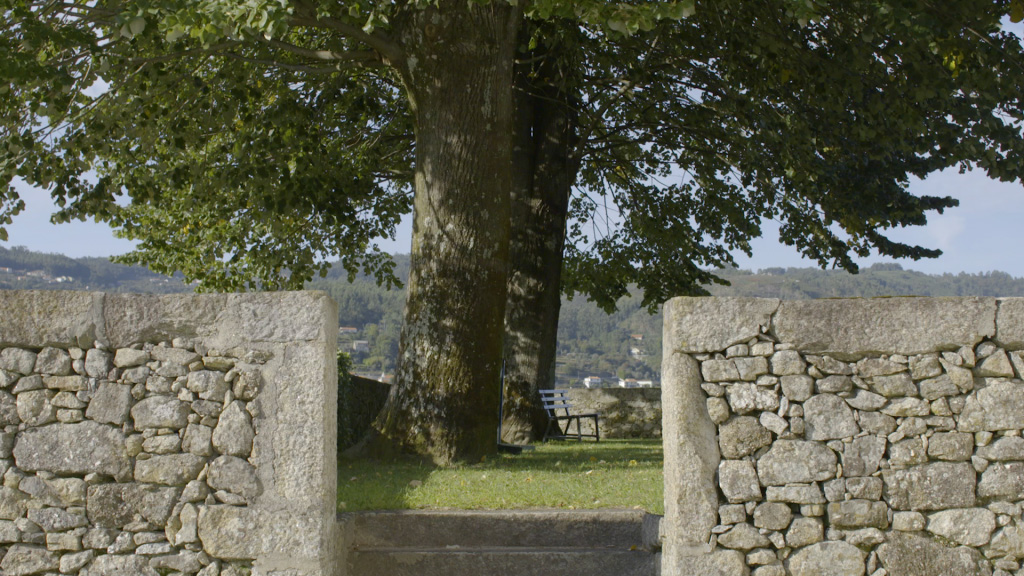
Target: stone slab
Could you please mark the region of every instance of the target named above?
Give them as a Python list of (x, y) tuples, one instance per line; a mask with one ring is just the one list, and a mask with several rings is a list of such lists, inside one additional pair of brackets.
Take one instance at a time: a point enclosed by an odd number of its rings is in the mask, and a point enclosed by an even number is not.
[(769, 325), (772, 316), (779, 307), (781, 300), (750, 298), (691, 298), (686, 297), (669, 300), (664, 307), (665, 329), (666, 338), (674, 343), (671, 350), (692, 353), (701, 353), (722, 351), (734, 344), (743, 343), (758, 335)]
[(992, 298), (901, 298), (807, 300), (782, 302), (774, 318), (773, 329), (780, 341), (791, 344), (804, 353), (828, 355), (841, 360), (855, 360), (865, 356), (897, 353), (907, 355), (924, 354), (976, 345), (984, 338), (995, 336), (996, 300)]

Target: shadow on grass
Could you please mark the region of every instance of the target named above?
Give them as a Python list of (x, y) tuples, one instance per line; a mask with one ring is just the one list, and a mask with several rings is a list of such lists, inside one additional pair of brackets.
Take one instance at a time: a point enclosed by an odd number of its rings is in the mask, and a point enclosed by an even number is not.
[[(660, 440), (605, 440), (601, 442), (556, 441), (538, 445), (535, 450), (516, 455), (503, 454), (483, 462), (444, 468), (414, 459), (395, 459), (387, 461), (357, 460), (340, 461), (338, 471), (338, 510), (401, 509), (423, 507), (423, 493), (430, 492), (432, 500), (427, 507), (461, 507), (466, 505), (476, 507), (514, 508), (535, 505), (533, 496), (573, 486), (586, 491), (603, 475), (610, 490), (627, 490), (631, 476), (640, 473), (660, 478), (662, 462), (662, 445)], [(586, 506), (585, 494), (580, 494), (581, 502), (567, 502), (566, 506)], [(506, 483), (504, 489), (492, 484), (502, 477)], [(479, 491), (478, 500), (473, 500), (473, 491)], [(587, 484), (580, 484), (585, 474)], [(527, 488), (521, 484), (534, 482)], [(491, 482), (482, 481), (490, 476)]]

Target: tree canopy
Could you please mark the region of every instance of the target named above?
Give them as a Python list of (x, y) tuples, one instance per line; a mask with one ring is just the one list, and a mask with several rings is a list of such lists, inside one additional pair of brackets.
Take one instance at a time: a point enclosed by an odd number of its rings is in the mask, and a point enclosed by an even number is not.
[[(546, 181), (545, 160), (520, 165), (512, 135), (538, 138), (542, 125), (517, 126), (526, 93), (535, 119), (553, 113), (564, 147), (533, 151), (556, 158), (564, 188), (566, 209), (543, 234), (567, 236), (554, 246), (563, 290), (582, 293), (609, 308), (636, 283), (651, 307), (675, 294), (699, 293), (735, 250), (748, 250), (763, 217), (781, 221), (782, 239), (822, 265), (856, 269), (851, 256), (871, 252), (916, 259), (939, 252), (890, 241), (885, 229), (925, 223), (927, 213), (955, 206), (954, 199), (909, 194), (908, 179), (952, 166), (981, 169), (1000, 180), (1020, 180), (1024, 155), (1021, 43), (999, 25), (1024, 16), (1022, 0), (704, 1), (565, 2), (560, 0), (367, 2), (130, 0), (117, 3), (3, 0), (0, 21), (0, 128), (0, 175), (51, 188), (62, 209), (57, 219), (100, 217), (142, 244), (124, 259), (198, 280), (208, 289), (300, 287), (337, 256), (351, 273), (361, 266), (388, 282), (394, 280), (391, 261), (371, 241), (392, 232), (399, 217), (415, 207), (413, 261), (396, 394), (381, 425), (383, 435), (423, 447), (441, 460), (487, 453), (485, 433), (495, 419), (477, 417), (479, 406), (495, 403), (512, 227), (516, 166), (529, 165)], [(23, 206), (13, 188), (6, 187), (0, 218), (7, 222)]]

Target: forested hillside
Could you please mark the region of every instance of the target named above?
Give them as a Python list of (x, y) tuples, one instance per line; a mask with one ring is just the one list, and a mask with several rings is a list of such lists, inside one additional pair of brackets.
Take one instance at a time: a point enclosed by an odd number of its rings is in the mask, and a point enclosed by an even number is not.
[[(923, 296), (1024, 296), (1024, 280), (1002, 273), (928, 275), (903, 269), (899, 264), (875, 264), (855, 276), (842, 271), (824, 271), (813, 268), (769, 268), (755, 272), (734, 269), (718, 271), (732, 285), (707, 287), (713, 295), (793, 299), (914, 295)], [(615, 313), (607, 314), (583, 298), (563, 299), (559, 330), (559, 351), (557, 371), (561, 385), (579, 385), (585, 376), (659, 381), (662, 320), (661, 313), (650, 314), (640, 306), (640, 297), (622, 298)], [(392, 371), (397, 355), (405, 292), (400, 289), (386, 290), (364, 275), (357, 275), (350, 284), (345, 271), (339, 268), (332, 269), (326, 277), (309, 283), (307, 288), (327, 291), (339, 306), (339, 344), (352, 355), (356, 371), (376, 376)], [(0, 248), (0, 289), (59, 289), (154, 293), (191, 292), (181, 280), (155, 274), (144, 268), (119, 265), (104, 258), (69, 258), (62, 255), (35, 253), (19, 246), (11, 249)], [(395, 257), (398, 278), (407, 278), (409, 266), (408, 255)]]

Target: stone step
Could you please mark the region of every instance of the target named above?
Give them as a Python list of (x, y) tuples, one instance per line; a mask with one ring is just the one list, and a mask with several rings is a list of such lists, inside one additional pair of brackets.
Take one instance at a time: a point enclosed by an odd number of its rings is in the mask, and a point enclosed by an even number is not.
[(496, 547), (492, 548), (386, 548), (350, 551), (345, 571), (336, 572), (337, 576), (548, 576), (554, 574), (601, 576), (654, 576), (657, 572), (658, 555), (642, 550), (567, 548), (519, 548)]
[(659, 573), (659, 517), (636, 510), (604, 510), (574, 511), (542, 510), (462, 511), (386, 511), (339, 514), (339, 545), (345, 552), (345, 563), (336, 570), (335, 576), (526, 576), (556, 574), (587, 574), (591, 576), (653, 576)]
[(450, 546), (465, 548), (499, 547), (556, 548), (650, 548), (657, 539), (657, 519), (639, 510), (602, 509), (564, 511), (550, 510), (448, 511), (386, 511), (343, 514), (338, 517), (351, 547), (359, 549), (372, 548), (444, 548)]

